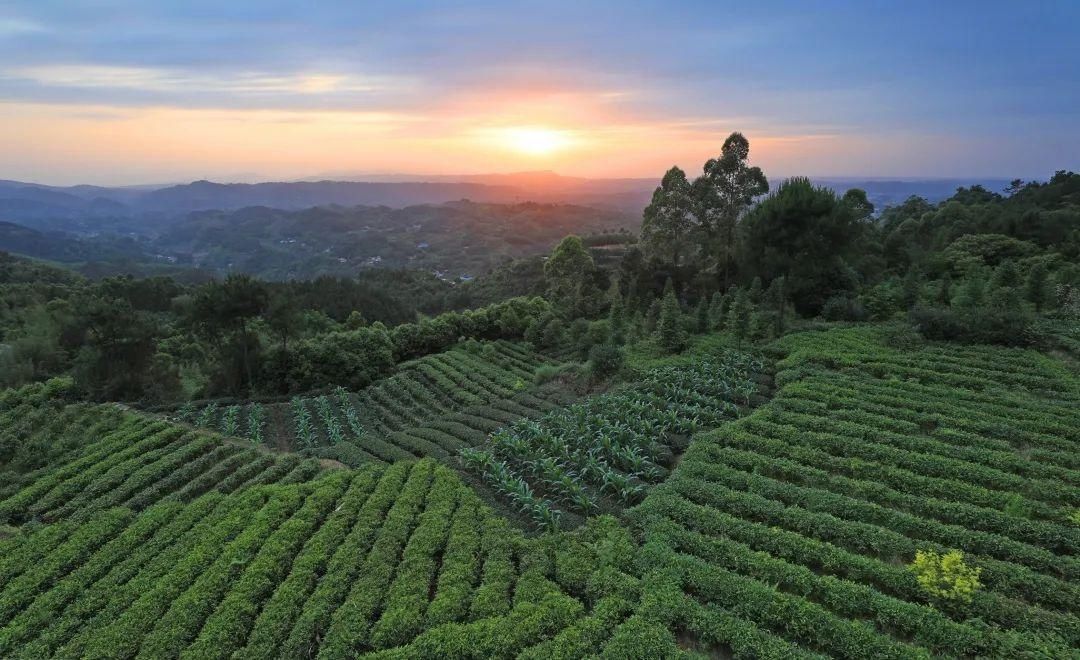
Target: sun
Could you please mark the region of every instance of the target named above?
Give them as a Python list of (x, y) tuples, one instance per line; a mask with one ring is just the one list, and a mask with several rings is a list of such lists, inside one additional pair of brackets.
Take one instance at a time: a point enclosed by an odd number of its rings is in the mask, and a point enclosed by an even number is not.
[(507, 145), (514, 150), (531, 156), (544, 156), (563, 149), (569, 146), (571, 142), (570, 136), (564, 131), (549, 128), (535, 127), (506, 128), (504, 137)]

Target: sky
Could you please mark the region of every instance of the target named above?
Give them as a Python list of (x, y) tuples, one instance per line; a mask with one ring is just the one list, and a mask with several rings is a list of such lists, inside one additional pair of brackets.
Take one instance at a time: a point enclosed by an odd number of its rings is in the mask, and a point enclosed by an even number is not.
[(361, 178), (365, 174), (471, 174), (543, 170), (588, 177), (659, 177), (673, 163), (696, 173), (733, 130), (751, 139), (751, 161), (775, 176), (960, 177), (1046, 178), (1056, 170), (1080, 168), (1080, 1), (786, 2), (589, 2), (411, 2), (43, 0), (0, 0), (0, 178), (58, 184), (89, 183), (111, 185), (181, 182), (204, 178), (221, 181), (288, 180), (315, 176)]

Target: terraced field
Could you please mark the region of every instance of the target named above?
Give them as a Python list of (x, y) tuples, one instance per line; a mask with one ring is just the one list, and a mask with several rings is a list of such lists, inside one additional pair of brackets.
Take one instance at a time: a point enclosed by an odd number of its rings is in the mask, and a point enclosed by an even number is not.
[[(320, 472), (308, 461), (283, 472), (286, 458), (111, 406), (67, 405), (45, 386), (0, 395), (0, 510), (8, 522), (35, 520), (0, 541), (0, 657), (185, 658), (472, 658), (683, 657), (784, 658), (1075, 657), (1080, 643), (1080, 383), (1066, 365), (1033, 351), (927, 345), (889, 348), (876, 327), (799, 332), (771, 346), (776, 371), (732, 352), (701, 352), (648, 372), (631, 387), (544, 412), (529, 424), (518, 421), (529, 392), (499, 398), (473, 427), (459, 420), (484, 406), (466, 406), (435, 422), (462, 445), (484, 447), (540, 497), (584, 520), (575, 530), (529, 535), (486, 503), (492, 486), (454, 470), (456, 443), (418, 434), (433, 423), (389, 432), (432, 443), (416, 451), (444, 456)], [(633, 485), (658, 484), (587, 519), (528, 466), (550, 460), (579, 477), (570, 482), (599, 503), (617, 497), (575, 464), (577, 447), (629, 476), (629, 447), (664, 473), (635, 475)], [(979, 586), (964, 599), (929, 592), (909, 567), (918, 551), (955, 551), (977, 572)], [(247, 477), (211, 477), (229, 460), (214, 452), (247, 457), (241, 465), (272, 461)], [(601, 429), (611, 429), (611, 443), (593, 442)], [(615, 420), (634, 403), (634, 423)], [(504, 415), (508, 430), (484, 435)], [(493, 446), (503, 441), (522, 444), (514, 453)], [(689, 442), (680, 462), (666, 458)]]
[(396, 374), (355, 394), (340, 389), (323, 396), (294, 398), (290, 403), (223, 406), (212, 403), (198, 410), (189, 409), (177, 415), (184, 421), (286, 450), (307, 450), (314, 455), (335, 459), (353, 467), (369, 462), (391, 462), (403, 459), (452, 454), (492, 430), (521, 416), (536, 416), (566, 399), (556, 388), (532, 388), (536, 368), (556, 362), (513, 342), (498, 342), (474, 343), (403, 364)]
[[(263, 483), (307, 481), (321, 470), (318, 462), (295, 455), (275, 455), (209, 434), (109, 406), (37, 406), (54, 417), (54, 422), (37, 426), (5, 427), (5, 435), (29, 452), (40, 446), (61, 449), (46, 463), (25, 471), (7, 470), (0, 492), (0, 522), (19, 524), (29, 520), (51, 522), (63, 520), (84, 521), (99, 512), (116, 506), (139, 511), (165, 498), (187, 502), (209, 491), (228, 492)], [(33, 406), (22, 402), (6, 412), (16, 414)], [(64, 432), (56, 433), (62, 424)]]
[[(663, 598), (671, 626), (683, 629), (705, 647), (721, 646), (744, 656), (792, 657), (819, 654), (841, 657), (1073, 657), (1080, 640), (1080, 534), (1075, 517), (1080, 498), (1080, 391), (1075, 377), (1056, 362), (1035, 352), (992, 348), (928, 347), (922, 350), (894, 350), (882, 345), (871, 328), (797, 334), (779, 343), (788, 356), (779, 363), (777, 398), (738, 422), (697, 437), (675, 474), (631, 514), (644, 542), (647, 564), (666, 567)], [(907, 567), (918, 550), (944, 551), (961, 549), (967, 563), (979, 569), (983, 586), (969, 603), (943, 601), (926, 594)]]
[(583, 607), (544, 576), (547, 563), (501, 520), (492, 515), (450, 469), (429, 460), (332, 473), (301, 484), (256, 487), (234, 495), (208, 494), (190, 503), (161, 502), (137, 516), (123, 507), (97, 512), (76, 530), (59, 524), (7, 543), (0, 568), (0, 657), (130, 657), (343, 658), (411, 643), (414, 649), (432, 648), (449, 637), (477, 643), (476, 651), (499, 650), (506, 642), (521, 649), (570, 624)]

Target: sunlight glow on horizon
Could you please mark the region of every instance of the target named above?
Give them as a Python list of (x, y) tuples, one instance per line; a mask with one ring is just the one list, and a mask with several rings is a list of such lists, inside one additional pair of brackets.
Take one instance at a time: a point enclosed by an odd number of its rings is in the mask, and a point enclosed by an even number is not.
[(509, 128), (502, 131), (507, 144), (512, 148), (527, 155), (540, 156), (545, 156), (557, 151), (564, 149), (571, 145), (572, 140), (567, 132), (550, 128), (534, 127), (523, 127), (521, 128)]

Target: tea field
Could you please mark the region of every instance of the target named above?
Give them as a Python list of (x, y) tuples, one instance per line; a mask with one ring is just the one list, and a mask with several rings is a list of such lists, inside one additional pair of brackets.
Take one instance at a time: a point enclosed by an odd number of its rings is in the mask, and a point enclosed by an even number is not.
[[(45, 384), (0, 394), (0, 578), (0, 657), (27, 658), (511, 658), (644, 657), (1077, 658), (1080, 633), (1080, 380), (1066, 363), (1031, 350), (898, 342), (879, 327), (855, 326), (795, 332), (766, 347), (763, 356), (726, 348), (722, 337), (699, 337), (679, 360), (639, 361), (628, 381), (582, 399), (532, 380), (532, 371), (551, 360), (504, 341), (478, 351), (461, 348), (419, 360), (366, 391), (304, 398), (312, 441), (303, 454), (349, 445), (359, 458), (332, 462), (266, 448), (279, 425), (307, 437), (289, 403), (262, 406), (263, 426), (247, 427), (254, 406), (211, 409), (200, 428), (109, 405), (72, 404)], [(910, 567), (919, 555), (957, 556), (969, 579), (963, 592), (931, 589)], [(263, 428), (261, 442), (245, 437), (249, 428)]]

